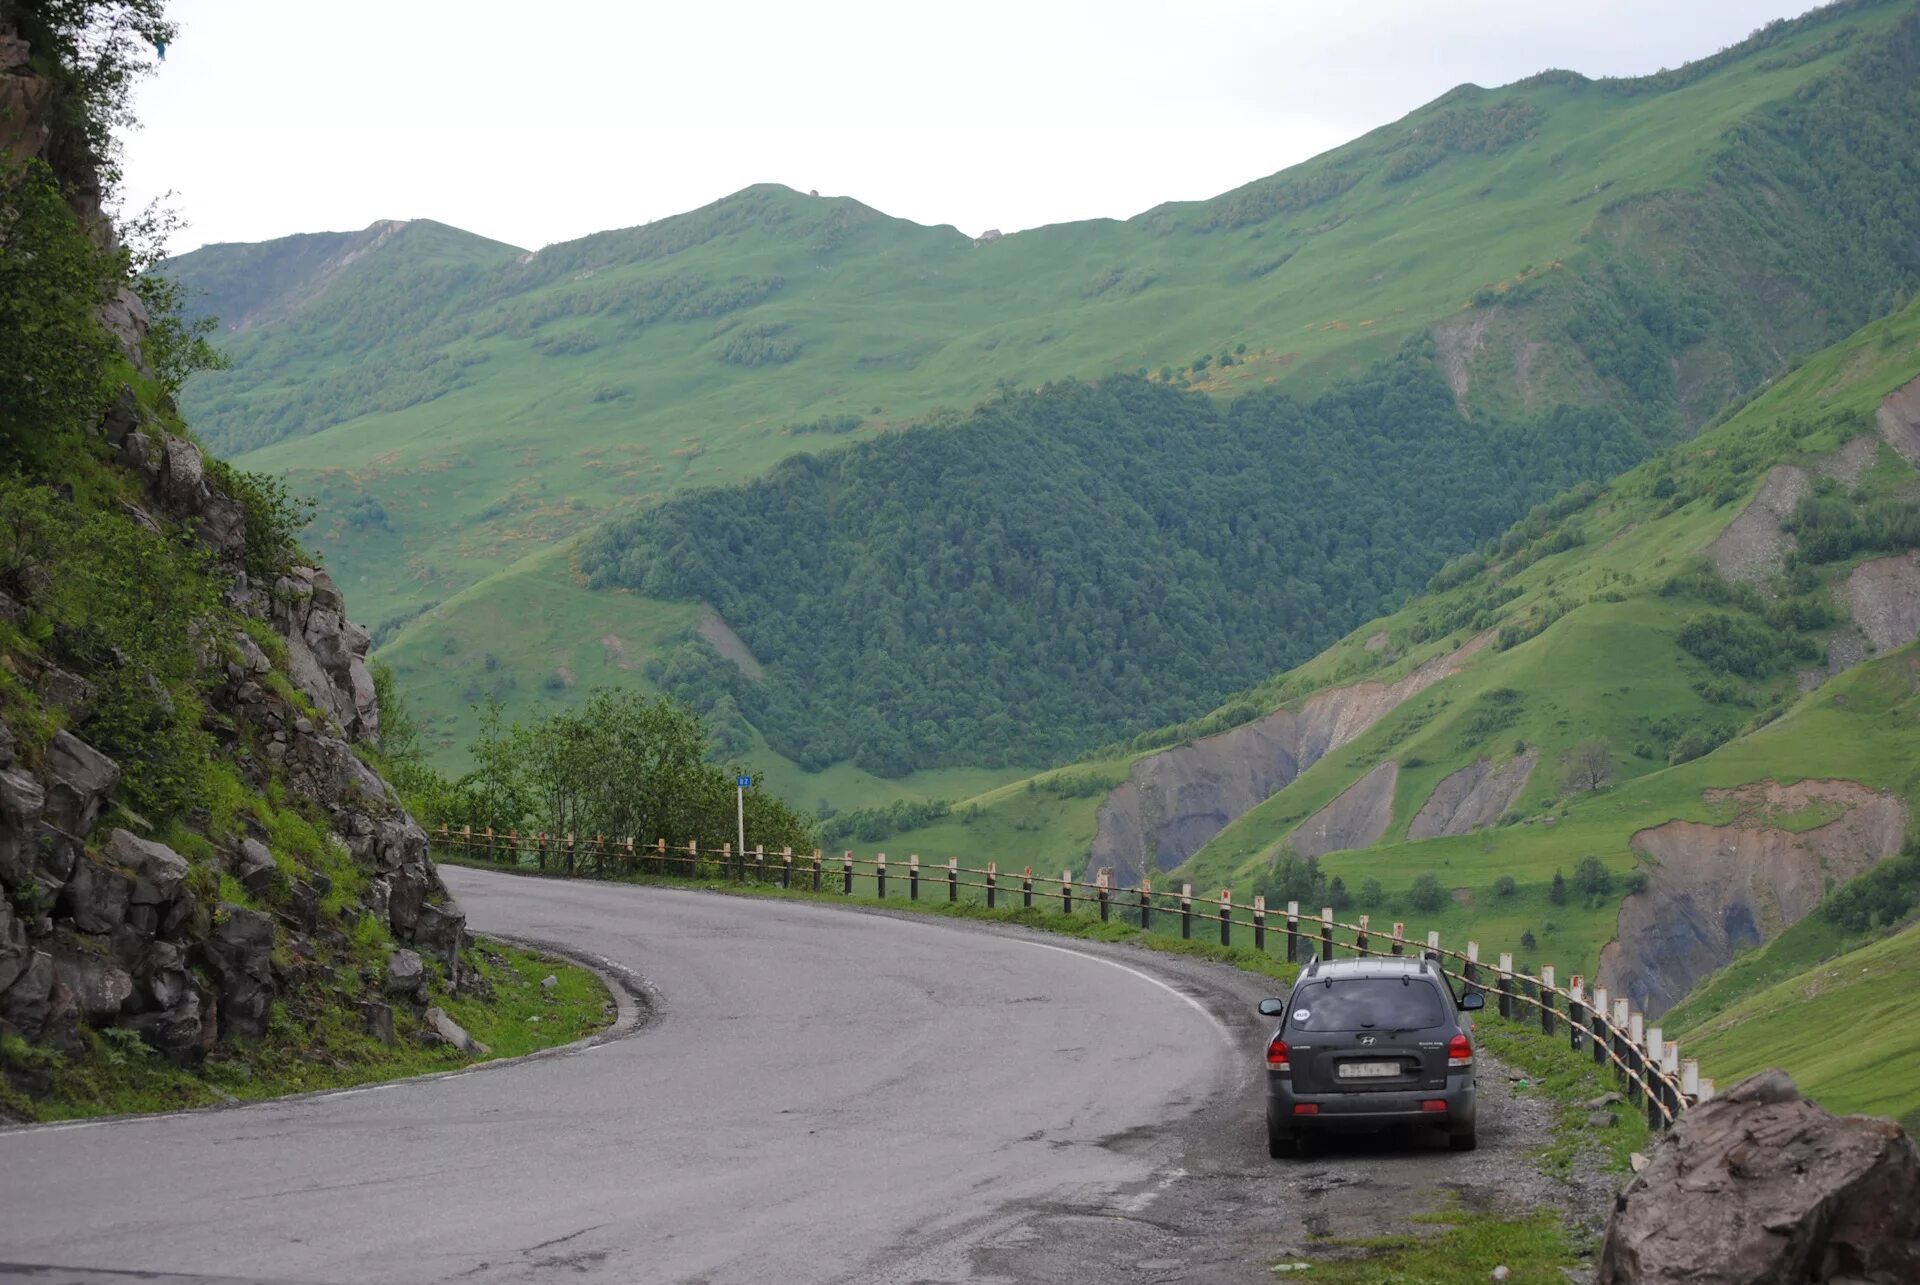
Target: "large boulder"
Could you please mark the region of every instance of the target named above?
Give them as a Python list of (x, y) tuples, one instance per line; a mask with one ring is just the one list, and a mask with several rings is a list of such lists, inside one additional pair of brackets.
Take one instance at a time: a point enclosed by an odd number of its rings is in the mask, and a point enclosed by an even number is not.
[(273, 923), (266, 915), (222, 902), (217, 923), (204, 945), (208, 960), (219, 984), (219, 1012), (223, 1032), (256, 1037), (264, 1035), (275, 986), (272, 973)]
[(207, 1011), (207, 1001), (198, 988), (190, 983), (171, 1007), (137, 1015), (125, 1020), (122, 1024), (136, 1032), (150, 1045), (176, 1065), (187, 1066), (196, 1063), (209, 1051), (215, 1032), (214, 1024)]
[(423, 904), (419, 907), (411, 937), (413, 944), (422, 952), (438, 960), (452, 970), (456, 970), (465, 927), (465, 916), (456, 902), (449, 900), (441, 905)]
[(5, 992), (27, 967), (30, 957), (29, 942), (25, 924), (13, 911), (6, 897), (0, 894), (0, 992)]
[(134, 904), (158, 905), (170, 902), (177, 894), (189, 871), (188, 862), (166, 845), (141, 838), (123, 829), (114, 829), (104, 846), (103, 853), (111, 861), (132, 871), (137, 879), (132, 899)]
[(94, 824), (106, 799), (120, 779), (120, 770), (113, 760), (63, 729), (54, 735), (45, 753), (42, 773), (46, 779), (45, 819), (56, 828), (74, 837), (84, 837)]
[(126, 921), (135, 882), (119, 871), (102, 865), (82, 856), (74, 864), (62, 896), (61, 908), (80, 931), (92, 934), (109, 934)]
[(1650, 1164), (1622, 1193), (1609, 1220), (1598, 1266), (1597, 1284), (1790, 1285), (1814, 1281), (1844, 1281), (1872, 1285), (1920, 1282), (1920, 1151), (1892, 1120), (1834, 1116), (1801, 1096), (1786, 1073), (1774, 1070), (1751, 1077), (1724, 1095), (1689, 1110), (1660, 1144)]
[(0, 886), (16, 890), (24, 885), (35, 864), (36, 833), (45, 802), (45, 792), (37, 780), (23, 770), (11, 769), (0, 770)]
[(424, 962), (417, 952), (406, 949), (397, 949), (390, 954), (385, 977), (385, 991), (390, 994), (425, 998), (427, 980)]
[(266, 845), (257, 839), (249, 837), (242, 840), (232, 862), (234, 876), (253, 897), (263, 897), (269, 892), (279, 868), (276, 860)]
[(54, 964), (51, 955), (44, 951), (31, 951), (26, 966), (7, 989), (0, 993), (0, 1021), (10, 1025), (29, 1039), (37, 1038), (47, 1024), (55, 976)]
[(444, 1043), (470, 1055), (483, 1056), (491, 1053), (491, 1047), (474, 1038), (438, 1006), (427, 1009), (423, 1019), (423, 1033), (431, 1043)]
[(80, 1015), (91, 1023), (98, 1025), (111, 1023), (134, 994), (133, 977), (112, 958), (73, 948), (64, 948), (55, 958), (55, 972), (58, 979), (72, 993)]

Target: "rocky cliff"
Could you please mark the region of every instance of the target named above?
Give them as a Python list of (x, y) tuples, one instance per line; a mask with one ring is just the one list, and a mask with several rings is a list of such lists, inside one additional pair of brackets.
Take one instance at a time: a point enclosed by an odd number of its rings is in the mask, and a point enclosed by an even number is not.
[[(110, 411), (99, 433), (141, 481), (150, 506), (127, 519), (193, 530), (214, 556), (230, 610), (269, 629), (276, 657), (246, 628), (206, 639), (208, 721), (217, 726), (222, 755), (252, 792), (285, 794), (366, 873), (358, 904), (341, 905), (329, 861), (278, 850), (258, 819), (224, 832), (208, 812), (189, 818), (214, 860), (191, 859), (141, 833), (143, 819), (118, 803), (122, 767), (87, 741), (86, 676), (15, 649), (0, 660), (41, 692), (78, 694), (62, 713), (65, 722), (32, 757), (20, 754), (14, 730), (0, 726), (0, 1027), (78, 1053), (80, 1024), (127, 1026), (179, 1063), (196, 1061), (222, 1036), (263, 1034), (274, 998), (305, 981), (301, 963), (321, 958), (365, 914), (439, 962), (457, 986), (463, 921), (428, 860), (426, 836), (378, 773), (354, 751), (377, 735), (378, 716), (365, 663), (368, 635), (345, 618), (341, 597), (324, 571), (302, 567), (263, 586), (245, 571), (245, 522), (238, 502), (209, 484), (200, 450), (143, 415), (129, 392)], [(35, 595), (0, 592), (0, 617), (24, 622), (36, 609)], [(223, 873), (248, 894), (252, 907), (220, 899)]]
[[(98, 416), (9, 426), (11, 470), (0, 491), (8, 522), (0, 563), (0, 1096), (49, 1092), (59, 1070), (44, 1048), (78, 1060), (100, 1046), (98, 1032), (126, 1031), (179, 1066), (193, 1066), (222, 1045), (264, 1036), (284, 1008), (298, 1030), (329, 1022), (343, 1010), (377, 1038), (393, 1038), (393, 999), (421, 1008), (430, 986), (461, 987), (464, 920), (429, 862), (427, 838), (373, 766), (380, 719), (366, 657), (369, 644), (325, 570), (298, 565), (295, 548), (271, 527), (259, 484), (216, 465), (194, 444), (153, 375), (148, 318), (126, 279), (103, 282), (101, 387), (111, 389)], [(36, 160), (48, 145), (48, 83), (32, 72), (23, 41), (0, 28), (0, 150), (10, 164)], [(123, 622), (183, 602), (181, 634), (156, 645), (187, 660), (178, 674), (138, 651)], [(85, 182), (58, 175), (73, 211), (72, 243), (113, 244)], [(132, 789), (173, 769), (161, 750), (116, 762), (113, 746), (166, 745), (160, 733), (182, 732), (179, 778), (164, 792)], [(100, 566), (101, 542), (151, 558), (135, 567)]]

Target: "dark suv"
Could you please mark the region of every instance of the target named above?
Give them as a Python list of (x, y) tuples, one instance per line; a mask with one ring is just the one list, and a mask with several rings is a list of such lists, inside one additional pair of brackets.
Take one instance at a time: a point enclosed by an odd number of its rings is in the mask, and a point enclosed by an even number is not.
[(1437, 959), (1384, 958), (1307, 963), (1287, 1000), (1263, 999), (1258, 1012), (1283, 1019), (1267, 1047), (1267, 1125), (1270, 1154), (1276, 1158), (1299, 1154), (1308, 1135), (1325, 1132), (1371, 1132), (1401, 1123), (1445, 1128), (1453, 1150), (1472, 1150), (1476, 1144), (1472, 1030), (1467, 1013), (1484, 1007), (1484, 997), (1476, 991), (1457, 997)]

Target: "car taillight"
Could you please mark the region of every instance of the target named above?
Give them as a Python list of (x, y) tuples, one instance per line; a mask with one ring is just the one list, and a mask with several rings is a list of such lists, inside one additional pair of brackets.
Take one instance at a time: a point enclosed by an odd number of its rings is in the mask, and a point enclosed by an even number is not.
[(1448, 1049), (1448, 1067), (1453, 1068), (1472, 1066), (1473, 1052), (1469, 1038), (1463, 1034), (1452, 1036)]
[(1288, 1047), (1284, 1041), (1277, 1036), (1271, 1040), (1266, 1053), (1267, 1062), (1269, 1070), (1290, 1071), (1289, 1052)]

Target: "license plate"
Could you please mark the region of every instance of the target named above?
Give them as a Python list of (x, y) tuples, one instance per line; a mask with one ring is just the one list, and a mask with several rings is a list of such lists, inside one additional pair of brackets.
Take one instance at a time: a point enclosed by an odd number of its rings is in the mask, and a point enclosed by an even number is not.
[(1337, 1074), (1339, 1078), (1375, 1078), (1399, 1076), (1403, 1071), (1399, 1062), (1346, 1062), (1338, 1065)]

